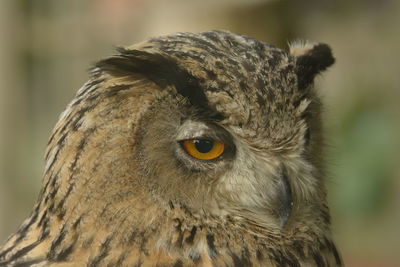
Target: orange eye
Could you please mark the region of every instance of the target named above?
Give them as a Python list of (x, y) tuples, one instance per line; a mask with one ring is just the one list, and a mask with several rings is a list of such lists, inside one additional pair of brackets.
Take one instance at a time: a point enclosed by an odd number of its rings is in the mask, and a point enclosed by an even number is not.
[(191, 140), (186, 140), (182, 141), (182, 145), (185, 151), (191, 156), (197, 159), (204, 160), (212, 160), (217, 158), (223, 154), (225, 147), (224, 143), (217, 141), (206, 139), (189, 139)]

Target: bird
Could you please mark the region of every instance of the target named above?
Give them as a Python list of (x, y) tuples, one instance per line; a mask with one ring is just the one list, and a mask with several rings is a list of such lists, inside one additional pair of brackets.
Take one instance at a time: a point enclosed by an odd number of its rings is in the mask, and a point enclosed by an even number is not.
[(101, 59), (91, 68), (89, 81), (81, 87), (60, 117), (49, 139), (45, 157), (46, 161), (40, 193), (31, 213), (14, 234), (7, 239), (0, 249), (0, 266), (207, 266), (343, 266), (342, 259), (333, 239), (327, 197), (321, 97), (314, 85), (315, 78), (335, 62), (330, 45), (296, 40), (285, 50), (246, 36), (223, 30), (212, 30), (198, 33), (175, 33), (152, 38), (130, 46), (119, 47), (114, 55)]

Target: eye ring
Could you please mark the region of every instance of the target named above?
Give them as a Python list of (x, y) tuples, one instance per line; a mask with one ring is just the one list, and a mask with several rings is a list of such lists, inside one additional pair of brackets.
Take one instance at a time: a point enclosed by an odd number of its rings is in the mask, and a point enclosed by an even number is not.
[(189, 140), (184, 140), (180, 142), (183, 148), (187, 154), (194, 158), (201, 160), (213, 160), (218, 158), (224, 153), (225, 149), (225, 144), (222, 142), (209, 139), (187, 139)]

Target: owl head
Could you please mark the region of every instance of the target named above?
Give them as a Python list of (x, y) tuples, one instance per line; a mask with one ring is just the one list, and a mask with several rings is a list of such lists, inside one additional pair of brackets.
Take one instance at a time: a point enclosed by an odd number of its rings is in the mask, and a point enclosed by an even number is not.
[(295, 43), (286, 51), (248, 37), (223, 31), (210, 31), (198, 34), (180, 33), (151, 39), (145, 42), (119, 49), (119, 54), (98, 62), (93, 69), (91, 80), (82, 87), (61, 117), (49, 142), (45, 180), (42, 196), (50, 195), (53, 199), (53, 210), (61, 217), (69, 213), (95, 213), (97, 219), (120, 224), (122, 219), (136, 222), (153, 220), (149, 211), (178, 207), (195, 216), (207, 218), (212, 217), (252, 222), (263, 228), (279, 231), (295, 227), (300, 222), (321, 227), (330, 223), (325, 197), (324, 174), (321, 150), (320, 100), (313, 86), (314, 77), (334, 63), (330, 48), (326, 44)]

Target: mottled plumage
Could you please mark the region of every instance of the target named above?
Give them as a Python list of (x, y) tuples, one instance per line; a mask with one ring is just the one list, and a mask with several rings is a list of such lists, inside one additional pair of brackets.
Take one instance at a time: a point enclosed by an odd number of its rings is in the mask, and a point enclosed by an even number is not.
[[(119, 54), (98, 62), (92, 71), (90, 80), (81, 88), (61, 116), (48, 143), (43, 184), (38, 200), (30, 216), (0, 249), (0, 266), (261, 266), (341, 266), (341, 260), (331, 237), (329, 212), (326, 201), (320, 115), (320, 100), (313, 86), (314, 77), (334, 62), (330, 49), (326, 44), (293, 44), (290, 53), (250, 38), (222, 31), (211, 31), (198, 34), (182, 33), (155, 38), (139, 44), (119, 49)], [(181, 142), (198, 138), (220, 141), (226, 147), (221, 157), (211, 160), (203, 160), (192, 157), (183, 148)]]

